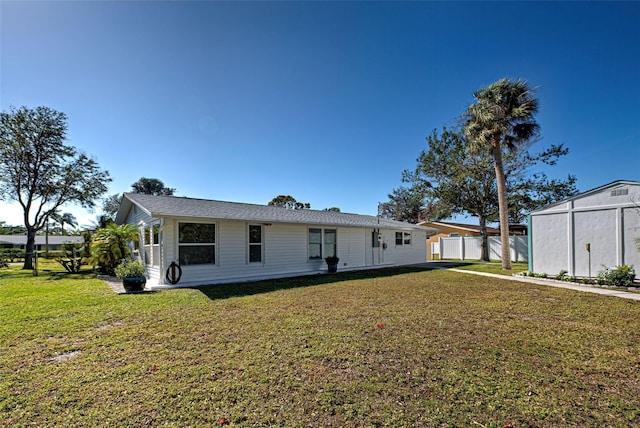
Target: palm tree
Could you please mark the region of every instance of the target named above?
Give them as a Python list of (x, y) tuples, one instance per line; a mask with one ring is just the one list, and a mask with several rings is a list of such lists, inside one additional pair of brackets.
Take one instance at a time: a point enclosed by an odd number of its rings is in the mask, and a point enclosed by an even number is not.
[(502, 157), (505, 150), (514, 150), (528, 141), (538, 133), (539, 127), (533, 116), (538, 110), (538, 103), (533, 89), (529, 87), (526, 81), (503, 78), (494, 83), (475, 92), (476, 103), (469, 106), (466, 112), (466, 122), (465, 133), (472, 152), (489, 152), (493, 158), (496, 175), (498, 195), (500, 228), (502, 249), (502, 269), (507, 270), (511, 269), (509, 237), (508, 208), (508, 202), (505, 176)]
[(52, 213), (51, 218), (61, 226), (61, 231), (62, 235), (65, 235), (64, 225), (67, 224), (73, 227), (77, 226), (77, 221), (76, 217), (72, 214), (68, 212), (64, 213), (61, 215), (57, 212), (53, 214)]
[(131, 255), (131, 249), (128, 245), (129, 241), (138, 241), (139, 231), (135, 225), (131, 224), (126, 224), (118, 225), (114, 223), (110, 223), (106, 227), (98, 229), (93, 236), (91, 246), (94, 263), (98, 263), (107, 273), (113, 274), (113, 270), (118, 263)]

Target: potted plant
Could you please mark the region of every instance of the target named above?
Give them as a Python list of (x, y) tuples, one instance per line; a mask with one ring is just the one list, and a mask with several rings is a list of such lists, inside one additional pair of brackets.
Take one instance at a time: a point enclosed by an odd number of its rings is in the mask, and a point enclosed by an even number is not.
[(115, 272), (117, 277), (122, 279), (124, 288), (126, 292), (136, 292), (141, 291), (144, 289), (146, 282), (146, 268), (144, 263), (140, 261), (125, 260), (117, 266), (116, 265)]
[(329, 256), (325, 258), (325, 262), (327, 263), (328, 267), (328, 271), (329, 273), (333, 273), (337, 272), (337, 268), (339, 260), (340, 259), (336, 256)]

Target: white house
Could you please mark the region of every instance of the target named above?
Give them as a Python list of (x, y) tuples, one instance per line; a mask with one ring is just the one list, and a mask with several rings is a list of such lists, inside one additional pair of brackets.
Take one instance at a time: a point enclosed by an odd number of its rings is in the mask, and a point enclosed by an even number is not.
[(529, 270), (538, 273), (556, 274), (565, 269), (572, 276), (594, 276), (605, 267), (613, 268), (619, 265), (633, 265), (637, 271), (640, 267), (640, 253), (637, 249), (636, 239), (640, 238), (640, 182), (632, 181), (616, 181), (548, 206), (532, 213), (529, 218)]
[(115, 222), (139, 225), (140, 231), (139, 255), (148, 265), (148, 286), (168, 285), (177, 279), (177, 273), (182, 271), (178, 285), (200, 285), (291, 276), (327, 272), (325, 257), (335, 255), (340, 258), (338, 270), (346, 270), (421, 263), (426, 261), (425, 229), (416, 225), (371, 216), (314, 210), (294, 210), (279, 207), (170, 196), (155, 196), (125, 192)]

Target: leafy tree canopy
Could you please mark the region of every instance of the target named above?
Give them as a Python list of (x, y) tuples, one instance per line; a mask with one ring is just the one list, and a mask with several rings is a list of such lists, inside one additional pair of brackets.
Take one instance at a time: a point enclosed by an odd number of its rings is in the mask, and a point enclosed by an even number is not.
[(150, 178), (142, 177), (136, 182), (132, 184), (132, 192), (137, 193), (153, 195), (162, 196), (169, 196), (174, 194), (176, 190), (175, 188), (170, 188), (166, 187), (162, 181), (158, 179), (154, 178)]
[(298, 202), (296, 199), (289, 195), (278, 195), (268, 202), (268, 205), (273, 206), (277, 206), (286, 208), (291, 209), (310, 209), (311, 207), (310, 203), (306, 203)]
[(102, 212), (103, 210), (103, 216), (112, 220), (114, 220), (117, 213), (119, 209), (122, 198), (122, 194), (113, 194), (103, 199)]
[[(427, 139), (427, 148), (420, 153), (415, 170), (403, 172), (403, 181), (411, 184), (411, 188), (390, 195), (390, 204), (399, 207), (411, 206), (413, 211), (399, 209), (401, 220), (414, 221), (416, 213), (423, 219), (433, 221), (445, 219), (455, 214), (471, 215), (478, 218), (483, 238), (486, 238), (486, 223), (498, 221), (499, 206), (497, 185), (493, 157), (488, 152), (474, 152), (470, 150), (464, 132), (444, 128), (440, 134), (435, 129)], [(531, 144), (523, 144), (516, 150), (504, 150), (503, 157), (507, 191), (511, 196), (509, 200), (509, 218), (512, 223), (521, 223), (529, 212), (556, 201), (577, 194), (576, 178), (569, 174), (566, 179), (550, 179), (539, 170), (541, 165), (555, 165), (559, 158), (568, 154), (568, 149), (560, 145), (554, 145), (540, 153), (530, 153)]]
[[(147, 194), (161, 196), (170, 196), (177, 192), (175, 188), (166, 187), (160, 179), (142, 177), (136, 182), (132, 184), (132, 192), (135, 193)], [(102, 211), (104, 216), (109, 219), (114, 220), (121, 203), (122, 198), (122, 194), (117, 193), (109, 196), (103, 199)]]
[(67, 118), (65, 114), (42, 106), (31, 109), (27, 107), (13, 108), (0, 114), (0, 199), (17, 201), (23, 208), (25, 226), (27, 230), (27, 243), (24, 269), (32, 269), (32, 256), (36, 232), (44, 227), (50, 217), (62, 206), (69, 203), (76, 203), (86, 208), (93, 208), (96, 200), (107, 190), (107, 186), (111, 179), (108, 172), (100, 169), (96, 161), (71, 146), (65, 145), (67, 133)]
[(421, 221), (424, 209), (424, 196), (416, 186), (410, 187), (402, 187), (394, 189), (392, 193), (388, 195), (390, 201), (379, 204), (379, 214), (381, 217), (399, 221), (405, 221), (411, 223), (417, 223)]

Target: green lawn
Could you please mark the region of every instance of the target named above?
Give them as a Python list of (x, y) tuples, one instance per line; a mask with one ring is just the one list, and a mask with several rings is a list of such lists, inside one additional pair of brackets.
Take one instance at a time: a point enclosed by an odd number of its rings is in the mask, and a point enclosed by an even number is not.
[(502, 269), (501, 262), (462, 262), (461, 266), (455, 268), (459, 269), (490, 273), (511, 276), (514, 274), (520, 273), (528, 270), (528, 264), (525, 262), (512, 262), (511, 270), (506, 271)]
[(292, 426), (423, 426), (514, 427), (601, 426), (640, 426), (640, 304), (633, 301), (460, 273), (405, 268), (192, 289), (180, 289), (134, 295), (116, 295), (102, 281), (82, 275), (0, 276), (0, 426)]

